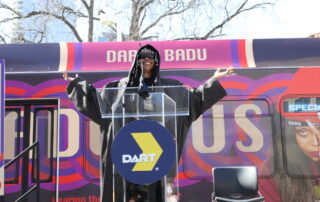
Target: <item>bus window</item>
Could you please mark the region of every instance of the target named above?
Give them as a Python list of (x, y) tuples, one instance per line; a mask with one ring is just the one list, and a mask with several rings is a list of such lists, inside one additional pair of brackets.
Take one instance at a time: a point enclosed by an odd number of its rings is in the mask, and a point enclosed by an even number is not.
[[(53, 166), (53, 155), (54, 149), (53, 151), (54, 137), (54, 108), (47, 107), (43, 108), (34, 108), (34, 115), (33, 126), (32, 143), (38, 140), (41, 146), (40, 149), (40, 171), (41, 169), (40, 178), (40, 182), (52, 182)], [(33, 166), (33, 182), (36, 178), (36, 166)], [(34, 161), (35, 152), (32, 152), (33, 158)], [(32, 163), (35, 165), (35, 162)]]
[(282, 104), (282, 114), (283, 130), (282, 134), (283, 138), (284, 162), (284, 166), (285, 170), (289, 176), (299, 178), (319, 178), (320, 176), (319, 172), (320, 152), (320, 121), (319, 117), (320, 107), (320, 97), (291, 97), (285, 99)]
[[(22, 108), (7, 108), (5, 111), (5, 139), (6, 143), (4, 144), (5, 146), (4, 154), (5, 162), (6, 163), (20, 153), (21, 149), (20, 139), (22, 126), (21, 117)], [(8, 184), (13, 184), (18, 183), (19, 167), (19, 161), (17, 161), (17, 162), (13, 164), (6, 169), (5, 176), (5, 183)]]
[(190, 143), (187, 143), (183, 155), (183, 161), (186, 162), (184, 170), (194, 174), (189, 178), (196, 179), (211, 179), (211, 168), (220, 166), (253, 165), (259, 168), (259, 177), (267, 177), (273, 175), (274, 171), (274, 151), (273, 138), (272, 115), (273, 113), (268, 100), (262, 98), (242, 99), (229, 97), (228, 100), (223, 100), (214, 105), (211, 109), (207, 110), (192, 126), (192, 131)]
[[(57, 144), (58, 131), (57, 127), (58, 123), (58, 99), (8, 99), (6, 102), (6, 112), (5, 121), (6, 125), (5, 146), (5, 157), (6, 163), (5, 168), (6, 184), (11, 184), (10, 187), (19, 190), (22, 194), (29, 190), (30, 186), (34, 186), (37, 182), (42, 183), (46, 183), (45, 186), (53, 189), (51, 190), (56, 190), (57, 168)], [(28, 155), (21, 155), (23, 151), (30, 151)], [(10, 193), (10, 189), (5, 189), (5, 193)], [(38, 148), (39, 157), (35, 152)], [(38, 171), (39, 171), (39, 179), (37, 176)], [(14, 163), (12, 165), (8, 164), (12, 162)], [(39, 164), (39, 170), (36, 168)]]

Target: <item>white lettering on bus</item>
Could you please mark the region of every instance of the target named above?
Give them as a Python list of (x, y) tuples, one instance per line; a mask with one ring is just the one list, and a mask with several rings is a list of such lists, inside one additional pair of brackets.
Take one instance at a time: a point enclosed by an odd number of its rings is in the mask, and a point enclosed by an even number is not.
[(296, 112), (300, 111), (307, 112), (316, 112), (320, 110), (320, 105), (316, 104), (290, 104), (289, 107), (289, 112)]
[[(199, 61), (203, 61), (207, 60), (207, 49), (203, 48), (202, 49), (198, 48), (196, 49), (175, 49), (177, 50), (169, 49), (165, 49), (164, 52), (164, 62), (194, 61), (198, 60)], [(117, 51), (113, 50), (110, 50), (106, 51), (106, 61), (107, 63), (128, 62), (132, 62), (134, 59), (137, 51), (135, 50), (119, 50)]]
[(168, 49), (166, 49), (165, 52), (165, 61), (174, 61), (174, 50)]
[(135, 50), (122, 50), (116, 51), (112, 50), (108, 50), (107, 52), (106, 50), (106, 61), (107, 63), (122, 62), (132, 62), (134, 59), (137, 51)]
[(207, 60), (207, 51), (204, 47), (204, 49), (175, 49), (177, 50), (170, 49), (166, 49), (164, 50), (165, 56), (165, 60), (166, 62), (181, 61), (192, 61), (197, 60), (202, 61)]
[[(4, 159), (7, 160), (14, 158), (15, 154), (15, 147), (16, 143), (15, 143), (17, 135), (17, 130), (18, 126), (15, 124), (21, 124), (19, 123), (18, 122), (18, 113), (14, 111), (13, 111), (5, 114), (5, 120), (4, 125), (7, 127), (4, 127), (5, 141), (4, 148), (5, 146), (4, 153)], [(21, 136), (23, 136), (23, 134), (21, 131)]]
[(192, 61), (196, 60), (196, 51), (193, 49), (186, 49), (186, 60), (188, 61)]
[(127, 52), (125, 50), (122, 50), (118, 51), (118, 60), (120, 60), (122, 62), (127, 62), (127, 57), (128, 59)]
[(131, 62), (135, 59), (135, 56), (137, 51), (135, 50), (129, 50), (128, 53), (128, 57), (129, 55), (128, 61)]
[[(204, 142), (205, 139), (203, 135), (204, 135), (203, 130), (203, 119), (202, 114), (192, 125), (192, 143), (195, 150), (201, 153), (217, 153), (221, 151), (225, 146), (226, 142), (224, 126), (224, 119), (223, 117), (219, 118), (214, 118), (212, 119), (213, 123), (214, 126), (218, 126), (220, 127), (213, 127), (213, 133), (212, 131), (213, 140), (213, 144), (210, 146), (206, 146)], [(223, 105), (214, 105), (212, 108), (213, 114), (224, 114)]]
[[(240, 151), (245, 152), (256, 152), (260, 150), (263, 146), (263, 135), (262, 133), (248, 118), (244, 117), (236, 117), (235, 120), (239, 127), (250, 137), (252, 141), (251, 145), (247, 146), (243, 145), (242, 141), (237, 141), (236, 144)], [(257, 114), (261, 114), (261, 110), (257, 105), (253, 104), (245, 104), (238, 106), (235, 111), (235, 114), (246, 114), (247, 111), (252, 110)]]
[[(191, 128), (192, 130), (192, 143), (195, 150), (200, 153), (217, 153), (222, 151), (226, 146), (225, 122), (223, 105), (215, 105), (210, 109), (212, 109), (213, 119), (212, 118), (213, 123), (212, 140), (213, 142), (211, 146), (204, 143), (205, 139), (204, 135), (203, 122), (203, 117), (201, 116), (193, 123)], [(240, 151), (245, 152), (256, 152), (262, 149), (264, 141), (262, 132), (251, 122), (249, 118), (243, 117), (235, 117), (235, 121), (237, 124), (246, 134), (252, 141), (251, 145), (244, 145), (242, 141), (236, 141), (236, 146)], [(251, 104), (242, 104), (236, 108), (234, 114), (245, 114), (249, 110), (253, 110), (257, 114), (261, 114), (261, 109), (257, 105)], [(229, 141), (228, 144), (232, 144)]]
[(106, 62), (112, 63), (113, 62), (118, 62), (117, 59), (116, 55), (116, 51), (110, 50), (106, 52)]
[(67, 135), (67, 140), (68, 144), (66, 150), (62, 151), (59, 152), (59, 156), (62, 157), (71, 157), (75, 155), (78, 152), (80, 143), (80, 134), (79, 125), (80, 121), (78, 113), (73, 109), (61, 109), (60, 112), (60, 117), (62, 116), (66, 116), (68, 119), (68, 129), (67, 134), (63, 134), (63, 135)]
[[(211, 108), (213, 116), (212, 122), (213, 126), (219, 126), (217, 127), (213, 127), (212, 136), (213, 140), (213, 144), (211, 146), (207, 146), (204, 142), (205, 140), (203, 130), (203, 117), (201, 116), (193, 123), (191, 128), (192, 132), (192, 142), (193, 146), (197, 152), (202, 153), (217, 153), (222, 151), (226, 146), (225, 120), (223, 115), (224, 113), (223, 105), (215, 105)], [(237, 141), (236, 145), (239, 150), (243, 152), (256, 152), (260, 150), (263, 146), (263, 135), (261, 131), (251, 122), (249, 118), (243, 117), (236, 117), (235, 121), (237, 124), (246, 134), (252, 141), (251, 145), (243, 145), (242, 141)], [(69, 127), (68, 132), (68, 142), (70, 143), (72, 137), (73, 144), (69, 144), (67, 150), (60, 152), (60, 157), (70, 157), (74, 155), (78, 151), (79, 147), (79, 115), (75, 110), (71, 109), (62, 109), (61, 114), (67, 115), (70, 122), (68, 125), (74, 127)], [(261, 110), (258, 105), (252, 104), (242, 104), (235, 109), (235, 114), (246, 114), (247, 111), (252, 110), (257, 114), (261, 114)], [(99, 138), (90, 138), (90, 149), (94, 154), (99, 155), (99, 148), (95, 143), (99, 144)], [(98, 132), (98, 127), (93, 131)], [(91, 130), (94, 128), (90, 128), (90, 132)], [(92, 133), (90, 136), (94, 136)], [(137, 158), (140, 159), (141, 157)]]

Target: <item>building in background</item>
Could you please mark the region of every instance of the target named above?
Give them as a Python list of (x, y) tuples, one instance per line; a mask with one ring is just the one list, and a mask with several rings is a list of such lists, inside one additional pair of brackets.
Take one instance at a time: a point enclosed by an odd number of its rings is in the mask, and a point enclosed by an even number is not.
[(311, 38), (320, 38), (320, 32), (312, 34), (308, 37)]

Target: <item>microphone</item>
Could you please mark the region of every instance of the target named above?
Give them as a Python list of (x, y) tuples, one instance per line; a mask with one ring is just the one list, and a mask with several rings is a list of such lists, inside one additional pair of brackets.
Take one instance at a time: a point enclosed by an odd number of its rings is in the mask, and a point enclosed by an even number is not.
[(149, 98), (150, 97), (149, 93), (149, 89), (147, 85), (146, 86), (145, 81), (143, 75), (144, 68), (142, 60), (140, 62), (141, 73), (140, 78), (139, 88), (138, 90), (139, 96), (145, 99)]

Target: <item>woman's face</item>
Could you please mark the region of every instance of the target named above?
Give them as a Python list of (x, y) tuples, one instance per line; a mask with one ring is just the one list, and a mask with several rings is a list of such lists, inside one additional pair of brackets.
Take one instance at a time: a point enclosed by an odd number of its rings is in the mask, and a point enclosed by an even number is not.
[(145, 58), (140, 59), (140, 60), (143, 65), (144, 75), (143, 74), (144, 78), (150, 78), (152, 75), (152, 70), (154, 66), (155, 62), (155, 60), (147, 57)]
[(295, 133), (296, 141), (299, 146), (306, 155), (311, 159), (316, 162), (320, 162), (319, 149), (320, 143), (319, 145), (319, 140), (316, 134), (317, 131), (314, 130), (316, 130), (320, 131), (320, 130), (319, 126), (318, 128), (314, 127), (312, 128), (308, 126), (300, 126), (295, 128)]

